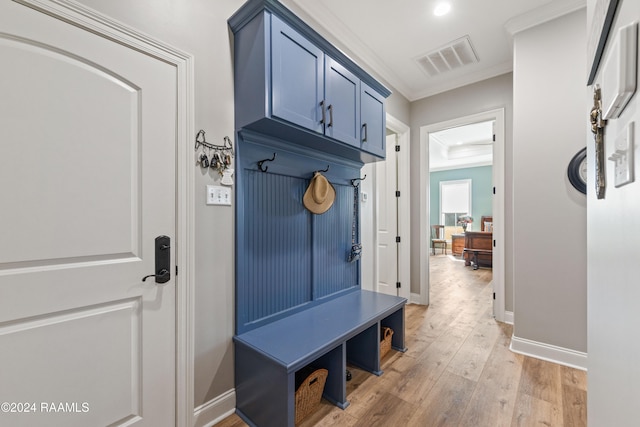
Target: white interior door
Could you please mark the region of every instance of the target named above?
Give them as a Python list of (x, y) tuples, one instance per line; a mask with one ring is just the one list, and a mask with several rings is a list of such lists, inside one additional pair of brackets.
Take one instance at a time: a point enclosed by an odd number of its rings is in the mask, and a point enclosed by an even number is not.
[[(104, 37), (16, 3), (5, 1), (0, 3), (0, 213), (0, 400), (3, 404), (0, 425), (95, 426), (120, 425), (171, 426), (175, 424), (175, 279), (157, 285), (152, 277), (143, 283), (142, 277), (154, 273), (154, 238), (163, 234), (175, 241), (176, 67)], [(175, 248), (171, 248), (170, 266), (174, 266)]]
[(395, 150), (396, 136), (393, 134), (386, 137), (386, 161), (376, 163), (376, 175), (378, 206), (378, 292), (394, 295), (399, 295), (396, 285), (398, 281), (398, 246), (396, 240), (398, 233), (397, 223), (398, 209), (398, 201), (396, 195), (396, 191), (398, 187), (397, 166), (397, 154)]

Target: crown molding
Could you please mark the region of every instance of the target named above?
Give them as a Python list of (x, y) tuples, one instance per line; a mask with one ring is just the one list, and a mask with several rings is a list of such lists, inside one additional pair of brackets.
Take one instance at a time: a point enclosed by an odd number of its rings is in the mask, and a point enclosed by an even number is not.
[(543, 6), (521, 15), (515, 17), (506, 22), (504, 26), (505, 30), (511, 37), (520, 32), (541, 24), (552, 20), (581, 9), (586, 7), (586, 0), (563, 0), (561, 1), (553, 1)]

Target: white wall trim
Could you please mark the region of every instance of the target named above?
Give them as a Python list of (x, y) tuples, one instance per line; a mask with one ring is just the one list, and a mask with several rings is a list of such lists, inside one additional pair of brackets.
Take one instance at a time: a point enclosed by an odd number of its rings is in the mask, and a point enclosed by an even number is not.
[(511, 311), (505, 311), (504, 319), (504, 323), (506, 323), (512, 325), (514, 324), (514, 313)]
[(235, 413), (236, 397), (234, 388), (205, 403), (194, 409), (193, 416), (193, 427), (210, 427), (221, 421), (225, 418)]
[(587, 369), (587, 353), (577, 351), (548, 344), (517, 337), (514, 335), (511, 340), (510, 348), (513, 352), (570, 367), (586, 371)]
[(165, 43), (136, 30), (90, 8), (70, 0), (13, 0), (15, 1), (103, 37), (175, 66), (177, 71), (176, 166), (176, 254), (176, 263), (180, 268), (180, 274), (175, 277), (176, 300), (176, 426), (193, 426), (194, 373), (194, 334), (193, 330), (194, 300), (193, 294), (195, 217), (194, 210), (194, 165), (190, 148), (195, 137), (194, 114), (194, 57)]
[(504, 27), (507, 33), (512, 37), (517, 33), (560, 17), (586, 7), (586, 0), (557, 0), (559, 1), (550, 2), (543, 6), (521, 15), (516, 16), (505, 23)]
[(411, 293), (409, 303), (416, 304), (422, 304), (421, 299), (421, 295), (416, 293)]
[(429, 304), (429, 238), (427, 233), (422, 230), (429, 230), (430, 195), (429, 170), (426, 166), (429, 165), (429, 134), (441, 130), (489, 120), (495, 120), (495, 126), (494, 130), (496, 137), (494, 145), (493, 166), (493, 183), (496, 189), (493, 204), (494, 230), (493, 235), (496, 245), (493, 251), (493, 288), (496, 295), (494, 305), (494, 315), (497, 321), (504, 321), (505, 317), (505, 193), (505, 115), (504, 108), (500, 108), (425, 126), (420, 127), (420, 164), (425, 166), (420, 168), (419, 189), (420, 229), (420, 252), (419, 256), (420, 264), (420, 285), (419, 304)]

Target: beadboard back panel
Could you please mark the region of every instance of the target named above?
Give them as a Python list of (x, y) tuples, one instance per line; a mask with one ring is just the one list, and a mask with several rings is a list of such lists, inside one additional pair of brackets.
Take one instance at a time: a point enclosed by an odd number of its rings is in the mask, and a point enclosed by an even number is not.
[[(237, 136), (236, 182), (236, 333), (240, 334), (321, 302), (360, 288), (360, 262), (348, 262), (348, 254), (351, 247), (354, 209), (354, 189), (350, 180), (359, 177), (361, 164), (286, 143), (263, 135), (242, 131)], [(336, 198), (332, 207), (325, 214), (318, 215), (310, 213), (301, 202), (315, 170), (325, 170), (328, 165), (329, 170), (323, 174), (332, 184), (336, 191)], [(263, 162), (262, 171), (258, 167), (258, 161), (272, 158), (275, 152), (276, 160)]]

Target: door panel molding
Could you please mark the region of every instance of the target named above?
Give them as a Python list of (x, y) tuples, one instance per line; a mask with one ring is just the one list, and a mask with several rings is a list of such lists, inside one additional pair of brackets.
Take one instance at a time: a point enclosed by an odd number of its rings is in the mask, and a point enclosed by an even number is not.
[(176, 234), (175, 255), (176, 265), (180, 265), (180, 274), (175, 277), (176, 285), (176, 425), (193, 425), (193, 397), (194, 389), (193, 366), (194, 343), (193, 326), (194, 294), (193, 296), (195, 219), (194, 206), (194, 176), (195, 172), (190, 149), (195, 134), (194, 115), (194, 58), (191, 54), (184, 52), (95, 11), (83, 5), (67, 0), (14, 0), (15, 2), (44, 13), (63, 22), (82, 28), (92, 33), (167, 63), (175, 67), (177, 83), (176, 106), (177, 115), (176, 128)]

